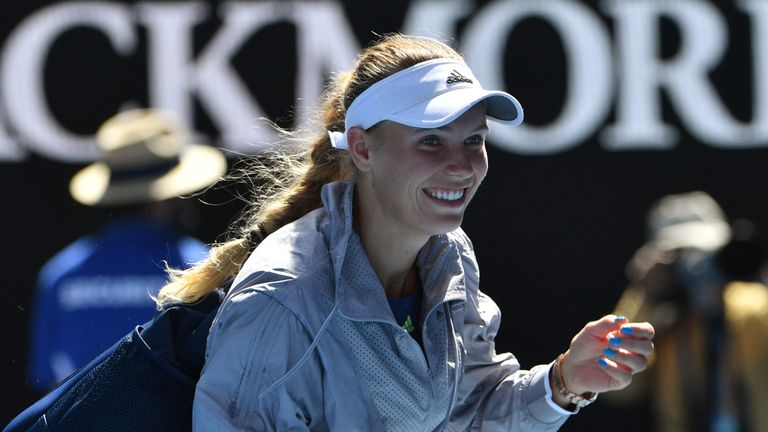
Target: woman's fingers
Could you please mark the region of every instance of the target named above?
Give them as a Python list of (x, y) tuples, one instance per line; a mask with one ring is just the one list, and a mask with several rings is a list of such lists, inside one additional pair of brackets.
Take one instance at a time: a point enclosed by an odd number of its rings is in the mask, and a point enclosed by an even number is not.
[(630, 323), (622, 324), (619, 331), (620, 334), (626, 336), (630, 336), (641, 339), (652, 339), (655, 335), (655, 331), (652, 325), (646, 322), (647, 323)]
[(603, 371), (610, 377), (612, 382), (609, 388), (604, 390), (618, 390), (627, 386), (631, 383), (633, 374), (613, 360), (603, 357), (598, 360), (598, 362)]
[(612, 360), (618, 367), (622, 367), (633, 375), (646, 369), (648, 364), (647, 356), (639, 355), (624, 349), (609, 347), (605, 347), (603, 354), (604, 359)]
[(648, 338), (639, 338), (634, 336), (617, 334), (617, 333), (608, 334), (607, 342), (607, 346), (613, 348), (619, 348), (644, 356), (648, 356), (653, 352), (654, 346), (652, 340)]
[(612, 361), (611, 369), (615, 368), (622, 369), (632, 374), (640, 372), (646, 369), (648, 362), (647, 357), (653, 352), (654, 346), (652, 340), (655, 334), (653, 327), (647, 323), (625, 323), (620, 325), (619, 330), (608, 333), (607, 340), (607, 345), (603, 351), (604, 359)]

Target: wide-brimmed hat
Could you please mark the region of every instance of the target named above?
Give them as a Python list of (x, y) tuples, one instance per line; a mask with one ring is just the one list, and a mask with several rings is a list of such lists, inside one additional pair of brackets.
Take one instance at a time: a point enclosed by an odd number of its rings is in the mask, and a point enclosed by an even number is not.
[(179, 119), (170, 112), (147, 109), (136, 109), (120, 113), (106, 121), (95, 134), (101, 153), (99, 160), (79, 171), (70, 181), (70, 191), (75, 200), (86, 205), (117, 205), (136, 204), (163, 200), (199, 191), (213, 184), (227, 171), (226, 159), (221, 151), (208, 145), (190, 143), (188, 134)]
[(664, 196), (653, 205), (648, 214), (647, 221), (650, 239), (671, 249), (692, 248), (708, 251), (714, 251), (725, 245), (731, 238), (731, 229), (723, 210), (711, 196), (701, 191), (691, 192)]

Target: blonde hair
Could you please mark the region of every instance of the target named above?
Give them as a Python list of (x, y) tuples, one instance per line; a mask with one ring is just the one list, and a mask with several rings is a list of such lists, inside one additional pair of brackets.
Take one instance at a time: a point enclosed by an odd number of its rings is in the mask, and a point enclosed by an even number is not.
[[(166, 304), (175, 302), (194, 303), (222, 285), (239, 271), (249, 254), (268, 234), (322, 206), (320, 195), (321, 187), (329, 182), (351, 180), (354, 176), (355, 170), (347, 152), (333, 149), (326, 131), (343, 131), (346, 110), (355, 99), (370, 86), (392, 74), (424, 61), (439, 58), (463, 59), (456, 51), (444, 43), (432, 39), (394, 34), (385, 36), (362, 52), (353, 70), (339, 75), (323, 94), (318, 127), (306, 138), (299, 138), (305, 150), (295, 154), (273, 156), (263, 163), (257, 163), (251, 168), (260, 184), (246, 212), (233, 226), (230, 239), (213, 246), (207, 259), (186, 270), (169, 269), (170, 281), (159, 291), (156, 301), (159, 308)], [(289, 139), (295, 135), (284, 132), (284, 136)]]

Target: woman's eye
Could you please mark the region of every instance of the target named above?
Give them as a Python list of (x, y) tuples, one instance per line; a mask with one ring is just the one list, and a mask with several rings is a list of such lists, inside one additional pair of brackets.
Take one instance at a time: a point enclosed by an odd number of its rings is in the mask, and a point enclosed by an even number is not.
[(480, 135), (473, 135), (465, 140), (465, 144), (469, 146), (479, 146), (483, 144), (484, 140), (482, 136)]
[(420, 144), (428, 146), (435, 146), (439, 144), (439, 141), (436, 136), (428, 136), (420, 140)]

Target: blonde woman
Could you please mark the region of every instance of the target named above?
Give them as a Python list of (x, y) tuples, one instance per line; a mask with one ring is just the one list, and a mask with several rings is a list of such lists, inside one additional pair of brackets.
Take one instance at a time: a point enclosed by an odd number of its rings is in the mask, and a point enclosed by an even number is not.
[(510, 94), (483, 89), (455, 49), (431, 39), (395, 35), (386, 37), (362, 52), (354, 69), (338, 77), (325, 96), (322, 125), (301, 156), (295, 178), (269, 199), (256, 203), (241, 235), (213, 249), (209, 260), (176, 276), (159, 296), (159, 302), (195, 302), (236, 273), (235, 281), (210, 330), (204, 368), (195, 393), (194, 430), (430, 431), (435, 430), (557, 430), (569, 416), (603, 392), (628, 386), (634, 373), (644, 370), (652, 345), (653, 328), (648, 323), (628, 323), (622, 317), (608, 316), (590, 323), (571, 341), (570, 348), (550, 364), (523, 370), (513, 355), (495, 353), (494, 340), (501, 319), (498, 307), (479, 290), (479, 273), (471, 243), (460, 227), (465, 209), (483, 180), (488, 167), (485, 145), (488, 118), (514, 125), (522, 122), (522, 107)]

